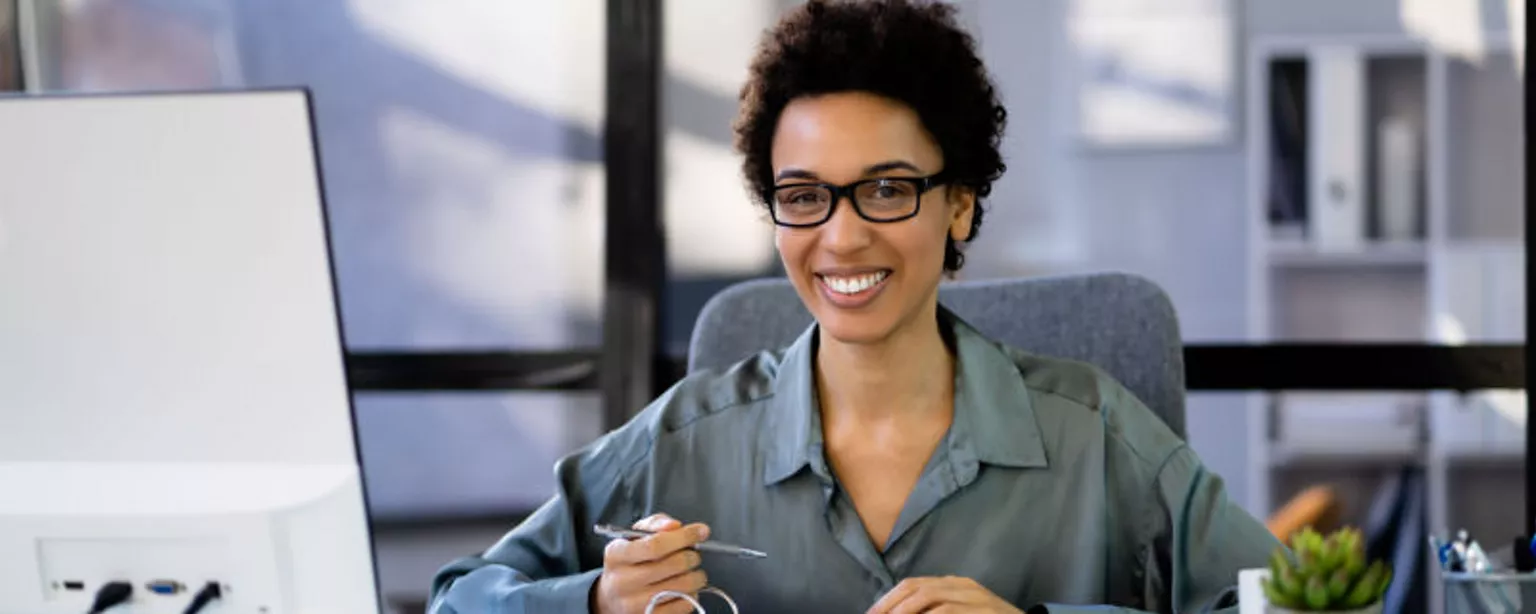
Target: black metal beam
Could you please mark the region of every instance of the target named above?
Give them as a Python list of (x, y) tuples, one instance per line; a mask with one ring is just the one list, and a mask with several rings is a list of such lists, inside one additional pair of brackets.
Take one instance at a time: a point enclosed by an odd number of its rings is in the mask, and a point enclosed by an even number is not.
[(1521, 344), (1464, 346), (1409, 344), (1270, 344), (1266, 345), (1190, 345), (1185, 348), (1186, 389), (1207, 391), (1274, 390), (1324, 390), (1339, 391), (1392, 390), (1413, 391), (1442, 390), (1521, 389), (1525, 387), (1525, 348)]
[(658, 354), (665, 273), (665, 238), (662, 223), (661, 148), (662, 0), (607, 0), (604, 153), (606, 185), (605, 268), (602, 351), (599, 366), (605, 427), (617, 428), (651, 401), (656, 392), (655, 364)]
[(600, 353), (595, 350), (562, 352), (477, 352), (455, 353), (357, 352), (349, 354), (347, 363), (352, 390), (377, 392), (430, 391), (595, 391), (600, 389), (599, 365)]
[(397, 534), (445, 528), (460, 530), (483, 528), (488, 530), (505, 529), (519, 524), (534, 513), (537, 507), (537, 503), (503, 508), (493, 508), (458, 510), (450, 512), (433, 512), (410, 515), (376, 515), (369, 518), (370, 528), (375, 539), (382, 534)]
[[(1394, 344), (1358, 345), (1307, 344), (1273, 344), (1269, 345), (1191, 345), (1185, 347), (1186, 388), (1195, 391), (1290, 390), (1441, 390), (1522, 389), (1526, 387), (1527, 345), (1454, 346)], [(354, 351), (347, 360), (353, 389), (360, 391), (477, 391), (522, 390), (583, 391), (606, 390), (600, 372), (603, 353), (595, 349), (562, 352), (383, 353)], [(645, 367), (666, 385), (685, 376), (686, 362), (680, 358), (653, 361)], [(628, 408), (635, 411), (651, 400), (648, 395)]]

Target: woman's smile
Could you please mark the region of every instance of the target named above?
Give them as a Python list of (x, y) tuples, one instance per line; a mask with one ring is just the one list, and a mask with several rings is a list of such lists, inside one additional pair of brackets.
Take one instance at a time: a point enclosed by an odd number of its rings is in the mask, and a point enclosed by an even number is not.
[(862, 307), (873, 301), (884, 288), (892, 272), (890, 269), (865, 269), (845, 269), (820, 271), (815, 274), (820, 289), (825, 298), (833, 305), (840, 308), (850, 309)]

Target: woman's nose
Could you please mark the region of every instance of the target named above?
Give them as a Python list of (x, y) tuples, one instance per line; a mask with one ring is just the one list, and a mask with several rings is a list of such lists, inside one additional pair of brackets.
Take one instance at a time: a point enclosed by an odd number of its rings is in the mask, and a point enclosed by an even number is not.
[(871, 242), (872, 230), (870, 222), (862, 218), (855, 209), (851, 199), (845, 197), (835, 204), (832, 216), (822, 225), (821, 242), (825, 248), (838, 253), (851, 252), (867, 246)]

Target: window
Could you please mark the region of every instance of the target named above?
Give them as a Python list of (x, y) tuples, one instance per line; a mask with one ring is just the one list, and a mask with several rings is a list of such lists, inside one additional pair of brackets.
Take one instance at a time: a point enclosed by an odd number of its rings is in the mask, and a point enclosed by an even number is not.
[[(313, 95), (343, 320), (351, 351), (567, 350), (599, 345), (603, 230), (602, 101), (604, 6), (600, 0), (551, 3), (389, 3), (385, 2), (84, 0), (66, 3), (38, 3), (40, 89), (51, 91), (109, 91), (305, 86)], [(456, 515), (525, 509), (547, 494), (552, 460), (595, 436), (590, 394), (431, 395), (376, 393), (360, 396), (356, 409), (371, 496), (383, 515)], [(13, 3), (0, 3), (0, 33), (12, 33)], [(0, 43), (0, 67), (14, 58)], [(452, 451), (479, 450), (471, 460)], [(499, 479), (476, 480), (499, 470)]]

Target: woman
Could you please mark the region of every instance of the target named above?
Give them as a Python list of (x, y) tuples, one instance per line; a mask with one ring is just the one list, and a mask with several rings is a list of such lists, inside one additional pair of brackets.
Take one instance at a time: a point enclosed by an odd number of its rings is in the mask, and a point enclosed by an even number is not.
[[(1205, 471), (1191, 450), (1122, 387), (1092, 367), (1028, 354), (990, 342), (936, 303), (940, 279), (964, 264), (959, 246), (974, 237), (982, 222), (982, 201), (1004, 169), (998, 148), (1006, 116), (984, 69), (948, 5), (889, 1), (854, 3), (811, 2), (790, 13), (767, 35), (744, 89), (737, 135), (747, 181), (772, 216), (784, 269), (816, 323), (786, 350), (759, 355), (726, 371), (692, 375), (667, 392), (627, 425), (558, 463), (559, 493), (483, 555), (447, 566), (434, 583), (433, 612), (563, 612), (640, 613), (661, 590), (694, 594), (707, 585), (727, 591), (747, 614), (794, 612), (1072, 612), (1072, 604), (1183, 612), (1230, 607), (1238, 569), (1263, 565), (1276, 543), (1263, 526), (1228, 501), (1219, 479)], [(768, 552), (760, 561), (700, 553), (691, 547), (708, 537)], [(656, 531), (644, 539), (607, 541), (591, 531), (600, 522)], [(674, 599), (656, 611), (689, 612), (693, 606)]]

